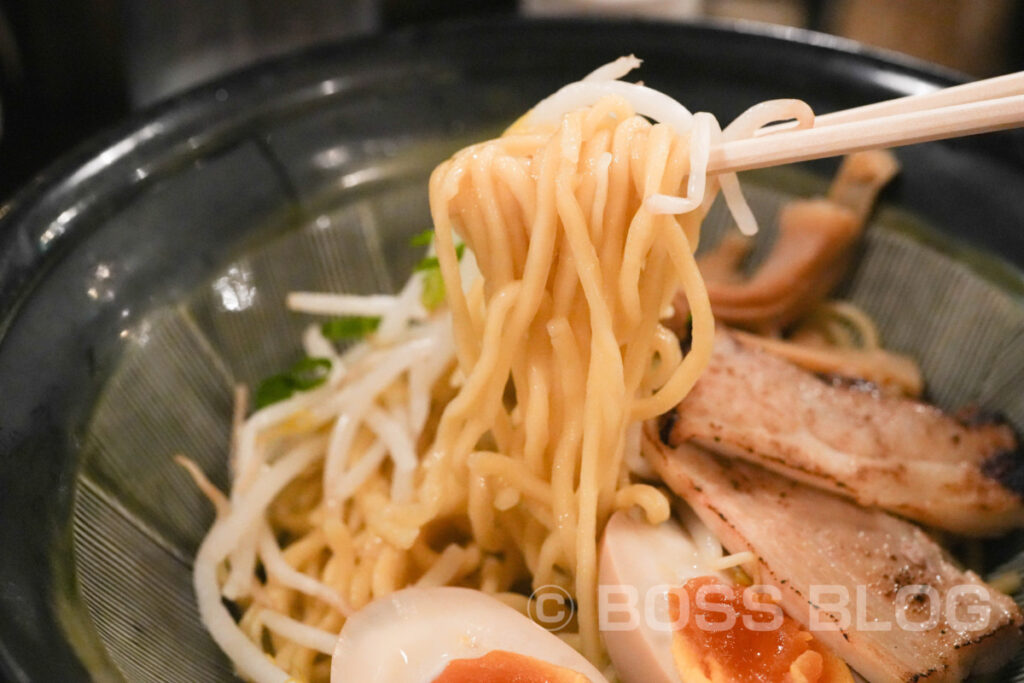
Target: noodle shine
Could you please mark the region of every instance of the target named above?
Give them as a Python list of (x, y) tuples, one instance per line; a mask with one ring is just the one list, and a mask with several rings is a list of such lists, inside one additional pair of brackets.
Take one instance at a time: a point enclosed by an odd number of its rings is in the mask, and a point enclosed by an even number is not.
[[(381, 316), (378, 332), (340, 355), (313, 327), (303, 340), (308, 353), (332, 361), (326, 384), (235, 420), (231, 494), (223, 500), (193, 467), (192, 474), (217, 504), (218, 515), (196, 558), (195, 583), (201, 618), (242, 675), (255, 681), (329, 680), (331, 643), (353, 610), (409, 584), (476, 587), (527, 613), (530, 593), (559, 587), (572, 597), (577, 617), (562, 636), (600, 667), (605, 664), (597, 616), (597, 541), (607, 519), (618, 508), (638, 506), (654, 524), (670, 516), (670, 502), (660, 490), (632, 478), (630, 464), (640, 460), (640, 422), (674, 408), (690, 391), (710, 359), (715, 326), (708, 295), (694, 258), (702, 219), (721, 185), (741, 227), (754, 227), (732, 176), (707, 177), (708, 150), (723, 134), (710, 114), (692, 114), (660, 92), (617, 80), (639, 62), (626, 57), (551, 96), (498, 138), (461, 150), (432, 173), (429, 190), (436, 253), (448, 306), (430, 314), (420, 303), (425, 275), (416, 272), (399, 295), (366, 297), (293, 294), (291, 308), (319, 314)], [(662, 324), (678, 291), (684, 291), (693, 324), (687, 352)], [(780, 117), (806, 121), (805, 107), (781, 103), (741, 117), (744, 135)], [(224, 606), (222, 595), (243, 608), (237, 622)], [(460, 262), (457, 240), (470, 250)]]
[[(643, 205), (650, 196), (678, 191), (690, 169), (690, 139), (636, 115), (627, 101), (612, 94), (587, 109), (567, 114), (555, 130), (522, 122), (502, 138), (466, 149), (434, 171), (429, 187), (439, 258), (449, 295), (460, 366), (468, 381), (444, 411), (430, 455), (468, 490), (468, 516), (472, 532), (488, 551), (522, 556), (535, 588), (564, 584), (577, 602), (582, 650), (593, 662), (602, 658), (596, 615), (596, 538), (615, 505), (618, 490), (630, 491), (618, 500), (664, 509), (668, 504), (654, 488), (631, 489), (624, 458), (629, 423), (653, 417), (676, 405), (689, 390), (710, 358), (714, 319), (693, 255), (702, 214), (700, 210), (678, 216), (652, 214)], [(517, 488), (514, 476), (494, 476), (477, 466), (478, 446), (486, 438), (512, 469), (521, 468), (543, 493), (541, 517), (524, 505), (496, 512), (490, 504), (496, 486)], [(680, 287), (686, 292), (693, 317), (693, 344), (686, 357), (658, 342), (666, 336), (658, 321)], [(482, 293), (475, 302), (464, 296), (454, 248), (453, 231), (458, 231), (480, 263)], [(540, 534), (525, 535), (525, 529), (552, 520)], [(543, 550), (524, 547), (538, 542)]]

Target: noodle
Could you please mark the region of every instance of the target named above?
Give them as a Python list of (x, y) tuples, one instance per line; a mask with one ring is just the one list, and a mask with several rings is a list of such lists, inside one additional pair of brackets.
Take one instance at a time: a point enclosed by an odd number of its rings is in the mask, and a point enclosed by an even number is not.
[[(790, 102), (760, 109), (724, 132), (709, 114), (692, 114), (668, 96), (640, 85), (615, 80), (640, 63), (625, 57), (550, 96), (499, 138), (463, 149), (433, 171), (429, 187), (436, 259), (446, 294), (446, 307), (430, 313), (421, 303), (425, 275), (417, 271), (398, 295), (291, 294), (289, 306), (311, 314), (380, 316), (376, 334), (340, 354), (315, 327), (302, 336), (306, 350), (332, 362), (325, 385), (259, 410), (236, 429), (232, 490), (227, 502), (208, 492), (221, 511), (196, 556), (195, 585), (203, 622), (243, 676), (257, 681), (326, 680), (330, 641), (351, 611), (407, 585), (460, 585), (478, 588), (527, 613), (530, 601), (519, 591), (565, 589), (578, 611), (564, 638), (600, 667), (605, 662), (597, 616), (597, 538), (614, 510), (638, 505), (653, 524), (667, 519), (672, 511), (664, 492), (633, 479), (641, 467), (639, 422), (671, 409), (690, 391), (710, 359), (715, 327), (708, 296), (694, 257), (702, 220), (721, 183), (740, 226), (749, 231), (756, 227), (733, 178), (707, 177), (709, 148), (722, 137), (751, 134), (766, 123), (792, 117), (804, 124), (807, 112)], [(692, 317), (692, 341), (686, 353), (661, 322), (678, 291), (684, 292)], [(730, 563), (711, 534), (699, 541), (711, 560)], [(237, 624), (222, 604), (222, 595), (235, 599), (244, 612)]]
[[(439, 167), (431, 177), (431, 198), (439, 260), (448, 290), (466, 385), (444, 413), (431, 454), (458, 466), (488, 433), (508, 458), (526, 463), (525, 443), (543, 443), (532, 434), (544, 413), (530, 409), (537, 392), (538, 359), (549, 361), (546, 431), (553, 436), (529, 457), (535, 471), (541, 461), (541, 480), (550, 481), (557, 527), (540, 555), (573, 579), (571, 591), (577, 603), (583, 652), (594, 661), (602, 660), (596, 613), (596, 538), (613, 507), (622, 464), (626, 429), (631, 422), (651, 417), (679, 403), (709, 359), (713, 322), (687, 234), (696, 234), (701, 215), (685, 214), (681, 219), (651, 214), (642, 207), (647, 196), (676, 190), (692, 165), (692, 141), (664, 124), (651, 124), (633, 114), (629, 103), (613, 95), (597, 101), (590, 110), (569, 113), (547, 139), (527, 153), (508, 154), (501, 139), (470, 148)], [(644, 386), (653, 364), (660, 314), (681, 284), (692, 300), (695, 339), (689, 354), (676, 364), (661, 387)], [(474, 253), (489, 255), (479, 261), (484, 288), (482, 345), (477, 346), (453, 247), (455, 225)], [(508, 168), (517, 164), (537, 178), (534, 212), (518, 202), (512, 211), (501, 211), (492, 176), (480, 171), (500, 155)], [(497, 511), (480, 503), (487, 491), (479, 476), (469, 483), (469, 509), (474, 536), (486, 547), (499, 548), (496, 526), (515, 525), (522, 510)], [(625, 210), (596, 222), (587, 218), (598, 214), (593, 204), (614, 192), (625, 199)], [(587, 168), (609, 168), (606, 191), (578, 180)], [(703, 168), (689, 174), (691, 191), (703, 193)], [(528, 245), (525, 255), (510, 246), (519, 233)], [(616, 156), (610, 149), (617, 137), (630, 153)], [(530, 116), (517, 127), (532, 133)], [(539, 106), (535, 113), (542, 121), (548, 109)], [(610, 254), (612, 268), (597, 254)], [(582, 205), (579, 195), (588, 196), (591, 205)], [(611, 162), (585, 165), (587, 159), (607, 161)]]

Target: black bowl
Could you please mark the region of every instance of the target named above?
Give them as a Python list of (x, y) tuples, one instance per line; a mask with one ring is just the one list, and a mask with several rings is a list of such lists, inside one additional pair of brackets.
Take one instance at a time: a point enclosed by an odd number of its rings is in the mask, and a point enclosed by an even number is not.
[[(956, 75), (818, 34), (748, 26), (507, 21), (436, 26), (330, 46), (265, 64), (152, 108), (73, 152), (0, 210), (0, 661), (0, 670), (15, 681), (231, 679), (230, 669), (196, 622), (189, 580), (189, 560), (212, 513), (169, 458), (185, 450), (223, 483), (230, 381), (254, 381), (288, 362), (304, 320), (284, 312), (280, 294), (288, 288), (386, 289), (401, 281), (416, 259), (405, 238), (427, 225), (424, 182), (430, 167), (466, 141), (498, 130), (544, 95), (621, 54), (636, 53), (646, 60), (641, 78), (698, 110), (712, 111), (725, 121), (760, 99), (798, 96), (822, 112), (949, 85)], [(1018, 131), (900, 149), (904, 172), (884, 197), (889, 206), (873, 229), (863, 264), (845, 287), (878, 318), (892, 346), (920, 354), (936, 401), (950, 405), (974, 399), (1024, 421), (1020, 392), (1024, 319), (1020, 268), (1024, 261), (1024, 138)], [(808, 174), (766, 173), (751, 176), (750, 191), (766, 216), (782, 196), (814, 190), (834, 168), (834, 161), (807, 165)]]

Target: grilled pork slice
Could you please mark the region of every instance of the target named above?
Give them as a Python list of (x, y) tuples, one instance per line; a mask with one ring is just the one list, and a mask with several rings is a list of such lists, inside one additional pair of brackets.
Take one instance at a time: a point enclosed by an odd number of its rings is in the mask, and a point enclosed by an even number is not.
[(800, 481), (852, 498), (863, 505), (878, 506), (932, 526), (967, 535), (993, 535), (1024, 524), (1024, 462), (1012, 430), (1006, 424), (961, 421), (919, 402), (884, 396), (861, 383), (825, 381), (720, 329), (709, 367), (676, 411), (662, 418), (662, 435), (672, 446), (690, 441), (727, 456), (746, 459)]
[(740, 461), (724, 459), (687, 444), (672, 450), (649, 435), (648, 457), (666, 484), (686, 500), (730, 552), (751, 551), (757, 559), (756, 581), (779, 589), (782, 609), (805, 626), (871, 683), (931, 683), (960, 681), (971, 674), (995, 671), (1008, 661), (1022, 644), (1022, 614), (1011, 599), (983, 583), (975, 573), (960, 571), (919, 527), (879, 510), (862, 508), (851, 502)]

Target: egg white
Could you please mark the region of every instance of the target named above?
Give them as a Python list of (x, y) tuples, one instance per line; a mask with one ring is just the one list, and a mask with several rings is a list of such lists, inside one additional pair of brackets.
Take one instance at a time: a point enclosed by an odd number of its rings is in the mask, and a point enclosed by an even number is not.
[[(728, 583), (724, 575), (708, 568), (708, 555), (677, 522), (672, 519), (654, 526), (641, 517), (626, 511), (619, 511), (612, 516), (605, 529), (599, 563), (599, 582), (602, 592), (616, 594), (606, 598), (609, 612), (603, 634), (607, 649), (622, 683), (685, 683), (680, 677), (673, 658), (668, 595), (669, 589), (681, 587), (690, 579), (705, 576), (713, 576)], [(620, 602), (634, 596), (636, 600), (632, 607), (635, 611), (635, 628), (624, 629), (626, 616), (625, 609)]]
[(554, 635), (510, 607), (479, 591), (455, 587), (413, 588), (405, 589), (371, 603), (348, 619), (339, 637), (332, 661), (331, 683), (385, 683), (432, 683), (452, 660), (480, 658), (494, 649), (529, 656), (585, 675), (594, 683), (608, 683), (603, 675), (581, 655)]

